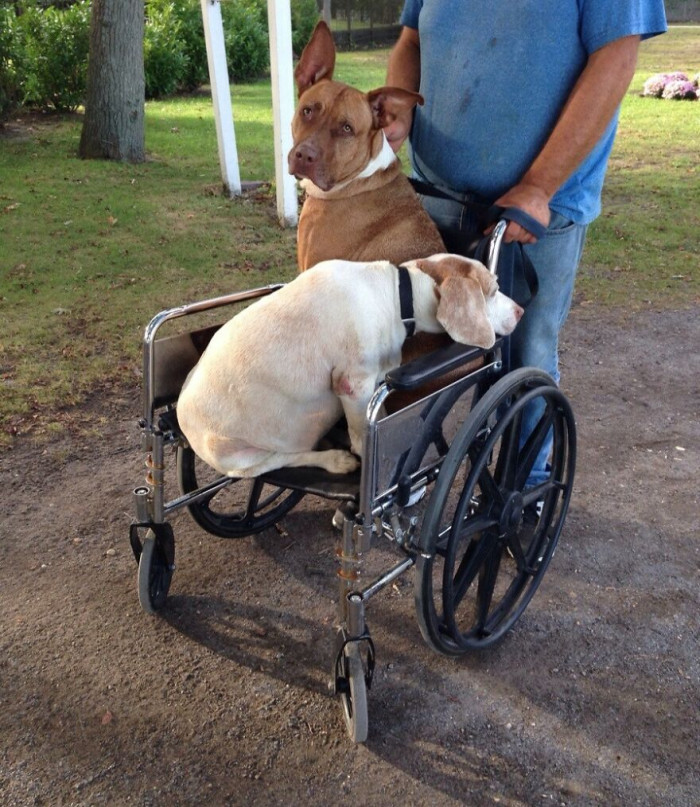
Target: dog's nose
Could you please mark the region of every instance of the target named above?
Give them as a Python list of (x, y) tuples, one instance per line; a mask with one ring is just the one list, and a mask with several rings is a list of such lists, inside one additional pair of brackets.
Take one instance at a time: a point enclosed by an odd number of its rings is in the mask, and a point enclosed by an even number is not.
[(294, 154), (294, 160), (299, 164), (310, 166), (316, 162), (318, 158), (318, 151), (313, 145), (306, 143), (302, 143), (293, 150)]
[(319, 164), (320, 155), (318, 149), (312, 144), (306, 142), (297, 145), (290, 150), (288, 157), (288, 161), (289, 173), (299, 178), (308, 178), (315, 182)]

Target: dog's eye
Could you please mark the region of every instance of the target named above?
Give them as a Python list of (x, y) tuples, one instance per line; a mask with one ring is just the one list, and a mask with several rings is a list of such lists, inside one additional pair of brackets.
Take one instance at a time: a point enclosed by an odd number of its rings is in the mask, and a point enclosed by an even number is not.
[(312, 113), (312, 108), (309, 106), (303, 107), (302, 114), (305, 117), (309, 117)]
[(347, 134), (349, 135), (354, 134), (354, 132), (353, 127), (348, 123), (346, 123), (342, 125), (341, 130), (343, 134)]

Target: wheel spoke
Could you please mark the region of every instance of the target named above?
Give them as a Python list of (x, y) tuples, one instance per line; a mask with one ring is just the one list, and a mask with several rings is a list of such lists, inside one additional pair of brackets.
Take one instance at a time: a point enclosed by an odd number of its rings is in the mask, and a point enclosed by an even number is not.
[(546, 441), (554, 420), (554, 410), (548, 402), (541, 416), (520, 452), (517, 467), (517, 473), (514, 478), (513, 489), (522, 490), (525, 486), (537, 458)]
[(259, 478), (255, 478), (252, 482), (248, 494), (245, 513), (243, 518), (247, 521), (253, 519), (257, 511), (261, 494), (265, 483)]
[(507, 547), (515, 561), (518, 571), (521, 572), (532, 573), (527, 564), (521, 541), (519, 532), (512, 532), (507, 539)]
[(488, 562), (489, 557), (497, 546), (494, 535), (484, 531), (478, 539), (472, 539), (464, 554), (452, 581), (451, 590), (451, 607), (453, 611), (457, 609), (474, 580), (483, 564)]
[(487, 557), (480, 571), (477, 589), (477, 615), (476, 628), (479, 635), (483, 636), (488, 634), (489, 632), (485, 627), (489, 614), (498, 575), (502, 554), (499, 547), (497, 547), (498, 551), (492, 551)]
[(523, 412), (521, 408), (516, 414), (503, 436), (495, 473), (496, 478), (502, 488), (511, 490), (516, 489), (516, 475), (519, 464), (519, 455)]
[(488, 467), (484, 467), (479, 476), (478, 483), (482, 493), (482, 497), (485, 502), (489, 502), (493, 506), (494, 504), (498, 506), (503, 504), (503, 498), (501, 490), (498, 485), (496, 479)]
[[(486, 514), (477, 514), (476, 516), (465, 516), (459, 526), (460, 534), (460, 540), (471, 539), (495, 525), (495, 521)], [(453, 524), (440, 533), (436, 546), (436, 554), (443, 556), (446, 554), (446, 550), (452, 531), (457, 527)]]

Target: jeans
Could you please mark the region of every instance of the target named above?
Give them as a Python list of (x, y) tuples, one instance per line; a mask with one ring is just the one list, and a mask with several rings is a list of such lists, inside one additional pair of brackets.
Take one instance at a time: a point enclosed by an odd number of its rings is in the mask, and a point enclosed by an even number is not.
[[(560, 377), (558, 355), (559, 333), (568, 315), (573, 294), (576, 274), (583, 250), (587, 226), (575, 224), (563, 215), (552, 211), (551, 220), (546, 235), (535, 243), (524, 248), (535, 269), (539, 283), (538, 294), (530, 303), (516, 329), (510, 337), (510, 368), (534, 367), (546, 371), (558, 384)], [(455, 228), (462, 222), (463, 208), (459, 203), (432, 197), (421, 197), (424, 206), (439, 228)], [(528, 487), (543, 483), (548, 477), (547, 462), (551, 447), (551, 437), (538, 456), (527, 483)], [(527, 299), (528, 291), (523, 278), (498, 278), (502, 292), (519, 299)], [(540, 415), (536, 406), (532, 406), (525, 412), (522, 434), (523, 443), (532, 431)]]

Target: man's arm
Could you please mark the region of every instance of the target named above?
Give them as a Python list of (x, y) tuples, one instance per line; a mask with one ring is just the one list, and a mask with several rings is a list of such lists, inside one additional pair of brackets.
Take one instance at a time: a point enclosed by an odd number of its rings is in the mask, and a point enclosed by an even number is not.
[[(545, 225), (550, 223), (549, 201), (558, 189), (589, 154), (602, 135), (623, 99), (634, 74), (640, 37), (630, 36), (613, 41), (591, 54), (561, 113), (559, 119), (545, 145), (519, 183), (498, 199), (496, 203), (502, 206), (514, 206), (523, 210)], [(536, 240), (529, 232), (516, 223), (510, 222), (504, 240), (531, 243)]]
[[(415, 92), (419, 92), (420, 78), (420, 47), (418, 31), (411, 28), (403, 27), (398, 41), (390, 53), (387, 72), (387, 85), (397, 87)], [(397, 119), (383, 130), (393, 150), (397, 152), (409, 133), (412, 121), (413, 110), (412, 109), (402, 117)]]

